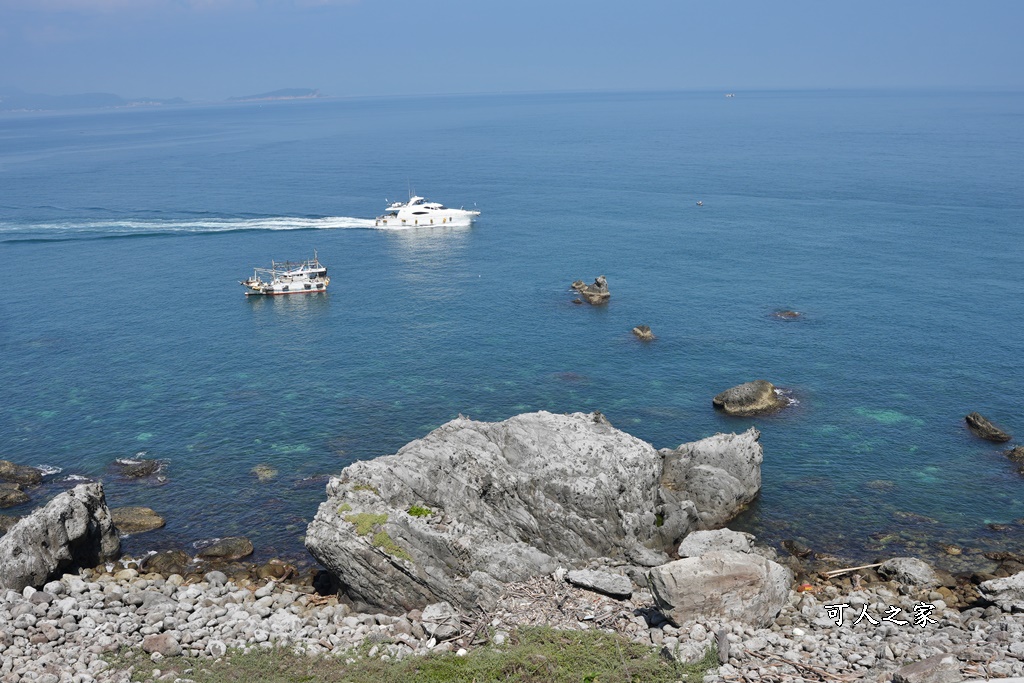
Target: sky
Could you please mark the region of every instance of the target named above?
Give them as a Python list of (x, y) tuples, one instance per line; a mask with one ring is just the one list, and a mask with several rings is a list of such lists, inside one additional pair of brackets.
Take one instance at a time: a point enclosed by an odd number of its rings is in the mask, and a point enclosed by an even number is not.
[(106, 91), (126, 97), (181, 97), (191, 101), (214, 101), (284, 88), (316, 88), (333, 97), (507, 92), (831, 88), (973, 88), (1024, 89), (1024, 0), (848, 0), (844, 2), (768, 0), (588, 0), (24, 0), (0, 0), (0, 86), (56, 95)]

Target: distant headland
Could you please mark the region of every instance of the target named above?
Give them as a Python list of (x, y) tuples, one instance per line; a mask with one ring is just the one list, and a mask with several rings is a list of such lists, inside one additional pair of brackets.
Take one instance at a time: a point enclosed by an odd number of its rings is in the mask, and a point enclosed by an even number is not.
[[(0, 112), (30, 112), (59, 111), (85, 109), (103, 109), (133, 107), (149, 107), (194, 104), (179, 97), (169, 98), (155, 98), (149, 97), (127, 98), (111, 93), (85, 93), (65, 95), (55, 95), (26, 92), (18, 88), (0, 86)], [(286, 88), (258, 94), (230, 97), (226, 101), (231, 103), (323, 98), (318, 88)]]
[(0, 111), (46, 111), (103, 108), (153, 106), (187, 104), (182, 98), (152, 98), (146, 97), (129, 99), (110, 93), (86, 93), (66, 95), (52, 95), (26, 92), (16, 88), (0, 87)]

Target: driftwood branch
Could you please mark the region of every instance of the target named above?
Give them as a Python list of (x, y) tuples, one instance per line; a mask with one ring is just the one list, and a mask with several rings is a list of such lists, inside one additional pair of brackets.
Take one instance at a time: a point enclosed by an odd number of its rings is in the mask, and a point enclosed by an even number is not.
[(821, 573), (825, 576), (831, 578), (839, 575), (858, 570), (879, 567), (882, 563), (877, 563), (875, 564), (871, 564), (847, 568), (825, 572)]

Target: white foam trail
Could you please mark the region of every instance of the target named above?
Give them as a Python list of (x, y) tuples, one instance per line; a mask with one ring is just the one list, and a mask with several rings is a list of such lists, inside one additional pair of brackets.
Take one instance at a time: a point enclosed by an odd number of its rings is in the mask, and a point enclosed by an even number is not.
[(42, 476), (47, 476), (60, 473), (63, 469), (61, 467), (42, 464), (36, 465), (36, 469), (41, 471)]
[(371, 229), (377, 227), (374, 220), (349, 217), (302, 218), (298, 217), (266, 217), (260, 218), (146, 219), (88, 220), (73, 220), (20, 224), (0, 222), (0, 237), (41, 238), (57, 238), (215, 233), (256, 230), (284, 231), (290, 230), (337, 229)]

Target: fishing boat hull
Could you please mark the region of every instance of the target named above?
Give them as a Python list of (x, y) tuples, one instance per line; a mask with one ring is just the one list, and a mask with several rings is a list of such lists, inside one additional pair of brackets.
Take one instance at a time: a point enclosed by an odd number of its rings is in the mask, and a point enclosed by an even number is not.
[(325, 292), (330, 281), (326, 267), (321, 264), (314, 251), (314, 258), (306, 261), (298, 262), (272, 262), (271, 268), (255, 268), (252, 277), (240, 282), (246, 289), (246, 296), (269, 296), (299, 294), (309, 294)]
[(259, 287), (248, 287), (249, 291), (245, 292), (246, 296), (270, 296), (300, 294), (311, 294), (325, 292), (329, 279), (323, 282), (313, 283), (305, 283), (298, 285), (279, 285)]

